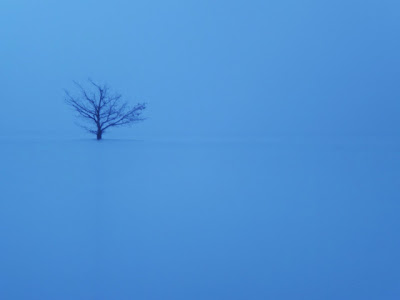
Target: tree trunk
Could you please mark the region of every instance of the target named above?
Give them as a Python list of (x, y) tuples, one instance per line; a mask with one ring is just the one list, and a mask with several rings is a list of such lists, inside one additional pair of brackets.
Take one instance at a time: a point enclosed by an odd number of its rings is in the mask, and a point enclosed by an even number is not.
[(102, 138), (102, 132), (103, 131), (99, 130), (97, 132), (97, 140), (101, 140)]

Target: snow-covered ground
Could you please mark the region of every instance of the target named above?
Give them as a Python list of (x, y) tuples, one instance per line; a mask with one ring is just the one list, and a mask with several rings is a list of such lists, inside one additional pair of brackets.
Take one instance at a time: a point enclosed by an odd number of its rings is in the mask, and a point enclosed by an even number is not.
[(400, 143), (390, 138), (304, 138), (287, 137), (254, 140), (226, 139), (178, 139), (106, 140), (99, 142), (87, 139), (0, 139), (0, 299), (81, 300), (93, 299), (228, 300), (303, 299), (312, 300), (400, 299)]

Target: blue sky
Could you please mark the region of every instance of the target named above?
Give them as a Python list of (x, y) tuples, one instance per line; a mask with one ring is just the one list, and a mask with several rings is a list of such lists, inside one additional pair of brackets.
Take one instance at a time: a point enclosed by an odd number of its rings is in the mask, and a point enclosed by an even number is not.
[(133, 128), (131, 134), (176, 136), (180, 135), (199, 136), (292, 134), (309, 135), (394, 135), (400, 133), (399, 121), (400, 107), (400, 41), (397, 36), (400, 29), (400, 2), (387, 0), (363, 1), (350, 0), (328, 1), (305, 0), (255, 1), (127, 1), (81, 0), (57, 1), (3, 0), (0, 4), (1, 103), (0, 126), (7, 132), (21, 131), (44, 132), (50, 130), (62, 132), (76, 130), (73, 117), (63, 102), (63, 88), (73, 88), (72, 81), (84, 82), (89, 77), (99, 82), (106, 82), (133, 103), (140, 101), (148, 102), (147, 121)]

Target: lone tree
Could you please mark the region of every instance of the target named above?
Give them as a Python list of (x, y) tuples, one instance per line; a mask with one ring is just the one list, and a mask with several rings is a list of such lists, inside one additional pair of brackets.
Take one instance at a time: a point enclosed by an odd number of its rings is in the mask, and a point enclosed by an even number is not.
[(72, 107), (78, 114), (80, 118), (89, 125), (77, 124), (89, 132), (97, 136), (97, 140), (101, 140), (105, 131), (112, 127), (127, 126), (145, 119), (140, 115), (146, 107), (145, 103), (139, 103), (132, 107), (127, 104), (129, 103), (121, 101), (122, 95), (111, 93), (109, 87), (106, 85), (100, 85), (90, 80), (89, 81), (93, 88), (89, 90), (85, 89), (79, 84), (75, 82), (74, 83), (78, 88), (80, 92), (79, 96), (73, 96), (65, 89), (66, 96), (65, 100), (66, 104)]

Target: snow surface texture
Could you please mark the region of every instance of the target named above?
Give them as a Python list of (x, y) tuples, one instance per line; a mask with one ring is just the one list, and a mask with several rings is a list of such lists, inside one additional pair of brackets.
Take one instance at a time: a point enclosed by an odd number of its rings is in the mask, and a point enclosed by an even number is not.
[(390, 139), (334, 139), (298, 138), (251, 140), (106, 140), (99, 142), (88, 140), (25, 139), (21, 140), (2, 138), (0, 142), (0, 254), (0, 299), (83, 299), (180, 299), (184, 300), (329, 299), (400, 299), (399, 181), (400, 177), (400, 144)]

